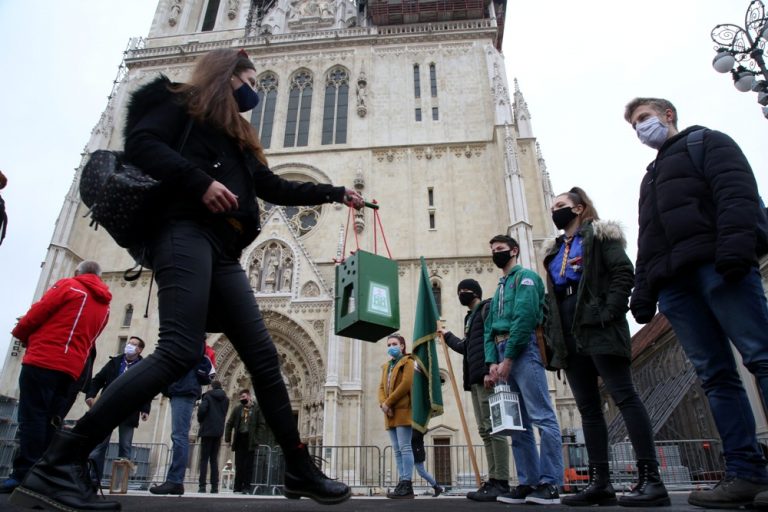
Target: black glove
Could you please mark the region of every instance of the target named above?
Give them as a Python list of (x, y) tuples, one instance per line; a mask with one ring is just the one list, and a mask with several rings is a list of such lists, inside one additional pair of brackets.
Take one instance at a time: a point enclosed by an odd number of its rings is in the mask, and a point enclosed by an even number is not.
[(715, 269), (722, 276), (724, 281), (728, 283), (736, 283), (742, 280), (749, 272), (751, 270), (752, 264), (749, 262), (741, 260), (728, 260), (716, 264)]
[(656, 314), (656, 301), (646, 296), (646, 293), (639, 292), (637, 288), (634, 288), (630, 302), (630, 309), (635, 320), (640, 324), (645, 324), (650, 322)]

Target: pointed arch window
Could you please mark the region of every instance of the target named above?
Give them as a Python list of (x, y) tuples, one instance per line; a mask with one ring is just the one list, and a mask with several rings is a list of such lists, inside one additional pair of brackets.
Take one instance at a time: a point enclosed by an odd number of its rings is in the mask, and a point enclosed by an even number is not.
[(215, 25), (216, 20), (219, 8), (220, 0), (208, 0), (206, 8), (202, 26), (201, 31), (212, 31)]
[(349, 77), (348, 73), (342, 68), (334, 68), (329, 73), (326, 79), (325, 99), (323, 119), (322, 142), (323, 145), (332, 144), (341, 144), (346, 143), (347, 133), (348, 107)]
[(256, 109), (252, 110), (251, 123), (258, 133), (262, 144), (264, 148), (269, 148), (271, 144), (275, 109), (277, 97), (277, 92), (278, 80), (275, 74), (271, 73), (265, 73), (257, 80), (257, 92), (260, 98), (260, 102)]
[(309, 125), (312, 97), (312, 75), (307, 71), (300, 71), (293, 76), (291, 80), (287, 116), (286, 127), (284, 139), (284, 147), (307, 146), (308, 144)]
[(433, 62), (429, 66), (430, 79), (431, 97), (437, 97), (437, 93), (436, 70), (436, 66)]
[(421, 91), (420, 82), (420, 70), (418, 64), (414, 64), (413, 68), (414, 76), (414, 90), (415, 98), (420, 98)]
[(125, 308), (123, 320), (122, 325), (122, 327), (130, 327), (134, 310), (132, 304), (128, 304)]

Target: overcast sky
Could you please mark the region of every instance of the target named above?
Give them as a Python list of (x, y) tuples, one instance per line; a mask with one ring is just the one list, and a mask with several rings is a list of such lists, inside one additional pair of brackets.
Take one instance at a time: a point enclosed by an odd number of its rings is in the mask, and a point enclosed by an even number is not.
[[(768, 156), (765, 149), (768, 126), (753, 93), (738, 93), (727, 75), (718, 74), (710, 67), (715, 47), (709, 36), (717, 23), (743, 23), (748, 0), (595, 0), (569, 1), (509, 0), (503, 45), (510, 85), (517, 77), (531, 114), (534, 133), (540, 144), (556, 193), (578, 184), (591, 195), (602, 218), (620, 220), (626, 228), (631, 256), (635, 256), (637, 189), (646, 165), (654, 156), (654, 151), (640, 144), (631, 128), (623, 119), (623, 106), (634, 96), (660, 96), (671, 100), (678, 108), (680, 129), (696, 123), (726, 132), (739, 143), (752, 164), (763, 196), (768, 194)], [(3, 193), (9, 218), (8, 235), (0, 249), (0, 360), (2, 364), (16, 317), (25, 313), (31, 302), (56, 219), (92, 129), (103, 110), (129, 37), (147, 35), (158, 0), (0, 0), (0, 167), (10, 180)]]

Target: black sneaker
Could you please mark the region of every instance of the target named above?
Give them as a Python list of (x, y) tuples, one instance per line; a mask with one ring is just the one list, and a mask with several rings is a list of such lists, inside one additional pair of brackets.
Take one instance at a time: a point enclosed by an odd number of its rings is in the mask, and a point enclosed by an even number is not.
[(184, 485), (180, 483), (174, 483), (166, 481), (162, 484), (156, 486), (150, 487), (149, 492), (153, 494), (160, 495), (178, 495), (180, 496), (184, 494)]
[(526, 503), (527, 496), (534, 492), (535, 488), (529, 485), (519, 485), (510, 489), (510, 492), (501, 494), (497, 497), (496, 501), (509, 504), (521, 504)]
[(434, 487), (433, 485), (434, 492), (433, 497), (438, 497), (442, 492), (443, 494), (444, 490), (440, 485), (435, 485)]
[(495, 502), (498, 496), (502, 494), (501, 489), (491, 480), (482, 483), (484, 484), (476, 491), (468, 492), (466, 496), (470, 500), (482, 502)]
[(560, 500), (559, 493), (556, 487), (550, 484), (543, 483), (538, 485), (535, 490), (526, 496), (525, 503), (531, 503), (545, 505), (560, 504)]

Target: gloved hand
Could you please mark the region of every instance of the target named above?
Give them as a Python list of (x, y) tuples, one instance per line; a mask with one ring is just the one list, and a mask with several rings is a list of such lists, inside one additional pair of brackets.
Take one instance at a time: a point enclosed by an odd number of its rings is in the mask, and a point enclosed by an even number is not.
[(656, 301), (643, 291), (635, 288), (632, 293), (630, 301), (630, 309), (635, 320), (640, 324), (645, 324), (651, 321), (655, 315), (656, 311)]
[(716, 271), (720, 274), (727, 283), (736, 283), (740, 281), (748, 274), (752, 267), (751, 262), (740, 260), (728, 260), (716, 263), (715, 267)]

